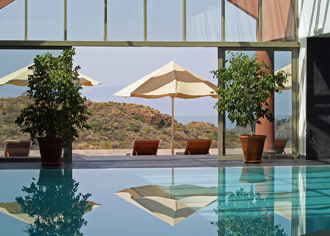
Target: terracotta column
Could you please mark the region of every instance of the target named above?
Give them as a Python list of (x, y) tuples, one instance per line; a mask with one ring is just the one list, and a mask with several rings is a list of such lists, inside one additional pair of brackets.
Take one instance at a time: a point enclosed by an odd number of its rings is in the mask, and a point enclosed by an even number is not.
[[(260, 118), (261, 124), (262, 125), (256, 125), (256, 134), (261, 135), (265, 135), (267, 136), (265, 141), (264, 152), (273, 152), (274, 150), (275, 129), (274, 122), (269, 122), (266, 118), (262, 118), (261, 120)], [(273, 71), (274, 63), (274, 52), (266, 51), (257, 51), (256, 54), (257, 59), (258, 57), (258, 61), (264, 61), (271, 68), (269, 72)], [(272, 92), (272, 98), (268, 98), (269, 109), (271, 110), (273, 114), (275, 114), (274, 103), (274, 92)]]

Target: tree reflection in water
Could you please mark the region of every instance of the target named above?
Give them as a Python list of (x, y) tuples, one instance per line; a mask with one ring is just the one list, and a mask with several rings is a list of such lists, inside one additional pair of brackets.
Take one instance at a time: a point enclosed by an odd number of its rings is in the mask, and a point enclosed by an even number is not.
[(247, 192), (242, 188), (234, 193), (230, 193), (227, 200), (219, 202), (219, 206), (214, 210), (218, 217), (218, 222), (210, 222), (217, 227), (218, 235), (233, 235), (248, 236), (252, 235), (257, 236), (283, 236), (287, 235), (281, 225), (274, 225), (272, 220), (273, 208), (270, 202), (265, 199), (261, 198), (260, 193), (254, 193), (251, 186), (251, 191)]
[(87, 221), (82, 216), (88, 211), (90, 211), (95, 203), (89, 202), (88, 199), (91, 195), (90, 193), (85, 194), (77, 193), (79, 184), (77, 181), (72, 178), (72, 171), (65, 170), (64, 173), (60, 170), (40, 170), (39, 181), (33, 180), (29, 187), (23, 187), (22, 191), (28, 194), (23, 197), (17, 197), (16, 200), (22, 207), (22, 212), (27, 214), (35, 219), (34, 223), (28, 226), (25, 231), (30, 235), (44, 235), (50, 235), (54, 236), (61, 235), (72, 235), (77, 236), (84, 235), (80, 231), (81, 227), (87, 224)]

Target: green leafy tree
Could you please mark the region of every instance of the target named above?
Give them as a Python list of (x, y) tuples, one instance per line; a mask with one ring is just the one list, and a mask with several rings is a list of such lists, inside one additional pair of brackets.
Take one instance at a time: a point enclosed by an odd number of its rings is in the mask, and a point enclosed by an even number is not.
[(259, 119), (265, 117), (270, 121), (274, 120), (273, 114), (269, 108), (269, 104), (267, 103), (267, 99), (272, 96), (272, 91), (279, 93), (281, 88), (284, 88), (284, 83), (287, 79), (287, 74), (282, 71), (274, 75), (273, 73), (269, 73), (270, 68), (266, 64), (265, 62), (258, 62), (256, 57), (250, 57), (241, 52), (235, 53), (231, 52), (231, 58), (225, 62), (229, 62), (229, 66), (212, 71), (214, 78), (217, 78), (219, 86), (217, 91), (219, 98), (215, 106), (220, 113), (223, 114), (228, 113), (228, 117), (232, 122), (236, 122), (237, 125), (245, 127), (249, 124), (252, 136), (254, 134), (253, 129), (254, 125), (261, 123)]
[(88, 128), (86, 122), (88, 118), (87, 108), (84, 104), (86, 98), (82, 97), (80, 91), (83, 86), (79, 83), (78, 72), (79, 66), (73, 67), (73, 56), (76, 54), (74, 49), (64, 50), (61, 55), (55, 57), (48, 53), (41, 55), (37, 55), (34, 61), (34, 65), (28, 68), (33, 71), (33, 75), (29, 75), (29, 84), (26, 93), (33, 103), (22, 109), (20, 114), (15, 122), (21, 126), (23, 132), (30, 133), (32, 141), (37, 137), (56, 138), (63, 138), (68, 141), (71, 141), (78, 137), (77, 129), (84, 128)]

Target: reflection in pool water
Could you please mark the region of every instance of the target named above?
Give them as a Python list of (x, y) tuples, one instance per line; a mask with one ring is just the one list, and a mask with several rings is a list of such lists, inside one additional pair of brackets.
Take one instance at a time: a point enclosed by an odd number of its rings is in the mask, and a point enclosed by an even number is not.
[(44, 170), (40, 170), (39, 178), (36, 182), (34, 178), (29, 187), (24, 186), (21, 191), (27, 195), (16, 197), (16, 202), (4, 203), (0, 203), (4, 213), (5, 213), (30, 225), (24, 231), (29, 235), (81, 235), (80, 228), (88, 223), (83, 219), (83, 215), (87, 212), (100, 205), (87, 200), (92, 194), (87, 194), (77, 193), (78, 189), (79, 183), (72, 179), (72, 171), (52, 170), (48, 171)]
[[(330, 166), (316, 166), (312, 167), (238, 167), (216, 168), (177, 168), (173, 176), (171, 169), (108, 169), (86, 170), (0, 170), (0, 235), (43, 235), (47, 231), (54, 235), (165, 235), (270, 235), (308, 235), (322, 231), (330, 234)], [(20, 214), (25, 214), (25, 220), (18, 218)], [(22, 208), (20, 213), (17, 204)]]
[(148, 185), (129, 188), (116, 193), (115, 194), (123, 199), (140, 208), (173, 226), (204, 208), (217, 200), (217, 187), (204, 187), (186, 184), (184, 185), (165, 186), (157, 185)]

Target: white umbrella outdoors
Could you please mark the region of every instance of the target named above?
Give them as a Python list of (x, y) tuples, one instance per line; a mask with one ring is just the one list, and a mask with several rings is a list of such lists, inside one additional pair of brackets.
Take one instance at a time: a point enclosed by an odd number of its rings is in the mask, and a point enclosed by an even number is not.
[(174, 98), (190, 99), (195, 98), (209, 96), (217, 99), (216, 89), (217, 91), (217, 86), (172, 61), (166, 65), (144, 77), (114, 94), (115, 96), (150, 98), (148, 99), (157, 98), (161, 98), (167, 96), (171, 97), (172, 101), (172, 135), (171, 152), (174, 156)]
[(292, 68), (291, 64), (288, 65), (283, 67), (275, 72), (276, 75), (279, 71), (283, 71), (288, 74), (290, 75), (287, 77), (287, 81), (284, 84), (284, 88), (281, 90), (288, 90), (292, 88), (292, 73), (291, 68)]
[[(33, 70), (29, 70), (28, 67), (32, 66), (34, 64), (32, 64), (18, 70), (11, 73), (1, 78), (0, 79), (0, 86), (2, 86), (6, 84), (11, 84), (19, 86), (27, 86), (28, 84), (28, 76), (33, 74)], [(100, 84), (101, 83), (89, 77), (80, 73), (79, 74), (80, 83), (85, 86), (92, 86)]]

